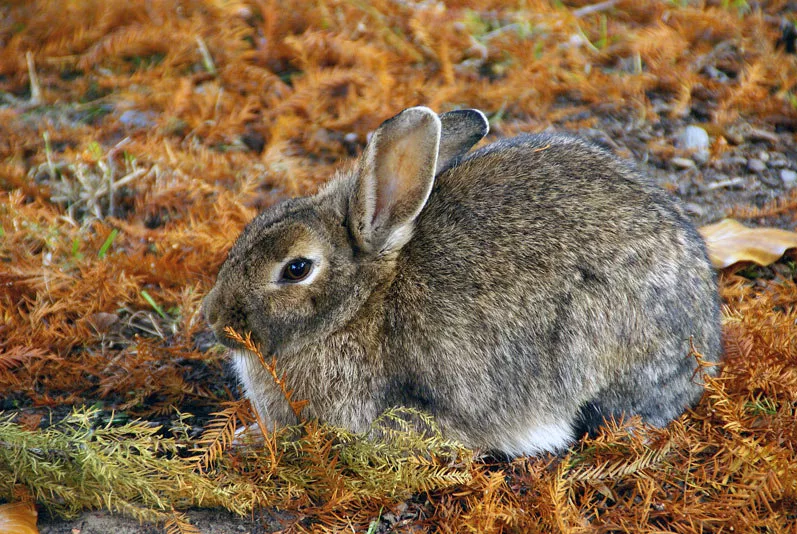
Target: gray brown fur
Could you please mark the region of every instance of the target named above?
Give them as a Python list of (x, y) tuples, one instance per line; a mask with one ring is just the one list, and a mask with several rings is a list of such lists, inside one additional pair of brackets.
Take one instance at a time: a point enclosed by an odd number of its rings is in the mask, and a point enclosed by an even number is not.
[[(721, 351), (717, 285), (702, 240), (676, 200), (641, 176), (632, 166), (600, 148), (573, 137), (555, 134), (525, 135), (501, 141), (464, 155), (486, 132), (486, 120), (475, 110), (439, 119), (426, 108), (410, 108), (379, 127), (355, 168), (341, 173), (315, 196), (290, 200), (264, 211), (249, 224), (233, 247), (203, 308), (220, 341), (234, 348), (236, 366), (249, 397), (265, 419), (285, 425), (296, 420), (268, 374), (252, 356), (240, 351), (222, 332), (226, 326), (251, 333), (264, 352), (275, 355), (297, 397), (309, 400), (308, 414), (360, 432), (381, 412), (397, 404), (419, 408), (432, 413), (446, 434), (470, 446), (516, 455), (561, 449), (608, 418), (638, 414), (648, 422), (662, 427), (698, 401), (704, 388), (689, 349), (689, 338), (708, 360), (717, 361)], [(272, 279), (277, 265), (308, 250), (319, 254), (321, 268), (310, 284), (281, 284)]]

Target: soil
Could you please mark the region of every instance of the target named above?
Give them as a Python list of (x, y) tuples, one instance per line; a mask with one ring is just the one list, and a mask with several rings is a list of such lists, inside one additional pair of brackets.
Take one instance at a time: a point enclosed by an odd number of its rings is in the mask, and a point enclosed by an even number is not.
[[(164, 530), (152, 525), (143, 525), (134, 520), (111, 514), (105, 511), (83, 512), (77, 519), (67, 521), (52, 517), (41, 517), (39, 523), (40, 534), (160, 534)], [(288, 526), (279, 520), (277, 515), (262, 514), (255, 517), (241, 517), (222, 510), (192, 510), (187, 512), (192, 524), (198, 528), (203, 534), (259, 534), (279, 531)]]

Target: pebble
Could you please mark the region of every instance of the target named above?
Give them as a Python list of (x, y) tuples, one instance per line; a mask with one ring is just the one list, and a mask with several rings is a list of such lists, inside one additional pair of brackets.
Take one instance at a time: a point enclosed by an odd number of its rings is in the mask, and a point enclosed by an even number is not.
[(126, 126), (134, 128), (146, 128), (154, 125), (155, 114), (152, 112), (143, 112), (135, 110), (127, 110), (120, 115), (119, 121)]
[(712, 167), (721, 170), (729, 171), (734, 169), (740, 166), (747, 166), (747, 159), (743, 157), (737, 156), (732, 156), (726, 155), (716, 160), (712, 163)]
[(710, 141), (708, 133), (702, 128), (694, 125), (689, 125), (681, 132), (676, 139), (676, 146), (692, 153), (692, 159), (699, 163), (705, 163), (709, 158), (709, 154)]
[(789, 169), (781, 169), (779, 174), (781, 179), (783, 183), (786, 188), (791, 188), (797, 185), (797, 172)]
[(723, 159), (723, 161), (727, 162), (730, 165), (746, 165), (748, 160), (744, 157), (740, 156), (731, 156)]
[(779, 139), (778, 138), (777, 134), (764, 130), (756, 128), (751, 127), (746, 136), (749, 139), (753, 141), (764, 141), (773, 144), (777, 143)]
[(762, 172), (766, 169), (766, 165), (762, 160), (758, 159), (749, 159), (747, 165), (748, 170), (755, 172)]
[(694, 161), (690, 158), (678, 157), (673, 157), (670, 161), (673, 166), (677, 168), (684, 169), (694, 168), (696, 165)]
[(685, 150), (706, 150), (709, 148), (710, 142), (708, 133), (702, 128), (694, 125), (689, 125), (679, 135), (676, 140), (676, 144), (681, 148)]

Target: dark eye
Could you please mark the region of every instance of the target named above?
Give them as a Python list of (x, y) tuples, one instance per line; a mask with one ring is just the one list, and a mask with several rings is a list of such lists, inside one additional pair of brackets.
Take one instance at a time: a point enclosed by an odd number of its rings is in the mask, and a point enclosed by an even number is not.
[(304, 258), (297, 258), (287, 263), (282, 272), (281, 277), (282, 281), (297, 282), (305, 279), (311, 272), (313, 263), (311, 260)]

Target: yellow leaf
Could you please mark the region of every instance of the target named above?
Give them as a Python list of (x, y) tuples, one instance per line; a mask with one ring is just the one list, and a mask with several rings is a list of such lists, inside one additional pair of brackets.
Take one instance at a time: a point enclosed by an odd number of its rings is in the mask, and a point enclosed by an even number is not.
[(37, 513), (32, 504), (24, 502), (18, 502), (0, 505), (0, 534), (38, 534), (37, 521)]
[(717, 223), (700, 228), (700, 232), (705, 240), (708, 248), (709, 256), (714, 267), (719, 268), (727, 267), (737, 262), (748, 261), (764, 266), (768, 265), (776, 261), (790, 248), (797, 248), (797, 233), (773, 228), (749, 228), (732, 219), (726, 219)]

